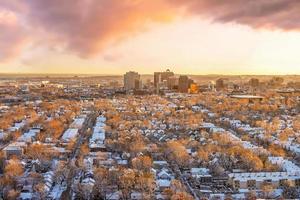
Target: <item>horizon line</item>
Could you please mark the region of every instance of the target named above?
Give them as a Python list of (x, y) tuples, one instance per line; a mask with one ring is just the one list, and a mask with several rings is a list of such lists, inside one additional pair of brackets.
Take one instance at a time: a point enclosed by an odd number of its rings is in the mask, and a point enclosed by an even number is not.
[[(31, 73), (27, 72), (0, 72), (0, 76), (5, 75), (42, 75), (49, 76), (53, 75), (55, 76), (59, 75), (62, 76), (66, 75), (71, 76), (123, 76), (126, 72), (123, 74), (120, 73), (116, 74), (102, 74), (94, 73), (96, 74), (90, 73), (46, 73), (41, 73), (35, 72)], [(175, 73), (175, 75), (179, 75), (198, 76), (300, 76), (300, 74), (216, 74), (189, 74)], [(145, 76), (153, 76), (154, 71), (152, 74), (144, 73), (146, 74), (140, 73), (139, 72), (140, 75)]]

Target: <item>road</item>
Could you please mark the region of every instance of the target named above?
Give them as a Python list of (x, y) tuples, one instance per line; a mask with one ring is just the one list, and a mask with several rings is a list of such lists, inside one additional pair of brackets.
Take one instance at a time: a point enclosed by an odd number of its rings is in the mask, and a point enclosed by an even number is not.
[(184, 184), (186, 191), (191, 194), (194, 198), (195, 200), (199, 200), (200, 199), (188, 181), (182, 173), (180, 169), (176, 163), (174, 161), (171, 165), (172, 170), (174, 174), (175, 174), (177, 178), (179, 178), (181, 183)]
[(92, 128), (95, 122), (96, 118), (96, 113), (93, 112), (87, 116), (87, 120), (85, 122), (83, 126), (79, 131), (79, 136), (76, 143), (72, 153), (68, 161), (67, 165), (66, 165), (69, 170), (69, 172), (67, 178), (67, 187), (65, 191), (63, 193), (61, 197), (62, 200), (69, 199), (71, 199), (71, 191), (73, 180), (73, 179), (75, 176), (76, 169), (76, 165), (75, 162), (77, 158), (80, 151), (80, 147), (84, 142), (88, 140), (88, 134), (85, 134), (89, 131), (88, 130)]

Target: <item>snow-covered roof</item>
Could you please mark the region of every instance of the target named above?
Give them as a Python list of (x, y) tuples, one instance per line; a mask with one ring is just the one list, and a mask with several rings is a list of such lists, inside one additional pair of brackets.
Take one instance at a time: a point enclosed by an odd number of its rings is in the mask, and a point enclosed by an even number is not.
[(156, 180), (156, 183), (158, 187), (170, 187), (171, 183), (171, 181), (166, 179), (160, 179)]
[(167, 161), (163, 160), (158, 160), (160, 161), (155, 160), (157, 161), (153, 161), (153, 165), (159, 165), (163, 166), (164, 165), (168, 165)]
[(283, 168), (284, 171), (289, 172), (299, 172), (300, 174), (300, 167), (299, 167), (292, 162), (288, 160), (283, 158), (284, 157), (268, 157), (268, 160), (273, 164), (279, 165), (279, 166)]
[(202, 123), (202, 127), (205, 128), (212, 128), (216, 126), (212, 123), (204, 123), (206, 122)]
[(249, 95), (231, 95), (230, 97), (234, 98), (243, 99), (263, 99), (264, 97), (263, 96)]
[(22, 192), (22, 194), (21, 192), (18, 198), (18, 199), (23, 200), (28, 200), (33, 199), (33, 194), (30, 192)]
[(243, 181), (252, 180), (261, 181), (268, 180), (277, 181), (285, 179), (291, 180), (300, 179), (300, 172), (259, 172), (255, 173), (231, 173), (230, 172), (229, 177), (235, 180)]
[(115, 192), (106, 194), (106, 199), (109, 200), (119, 200), (121, 196), (120, 192), (118, 191)]
[(14, 142), (10, 144), (3, 149), (5, 151), (20, 150), (22, 150), (23, 147), (26, 147), (26, 143), (24, 142)]
[(24, 119), (23, 121), (15, 123), (14, 126), (10, 127), (9, 130), (10, 131), (14, 131), (19, 130), (26, 125), (26, 121)]
[(30, 129), (29, 131), (25, 133), (17, 139), (17, 141), (24, 142), (32, 142), (33, 138), (37, 136), (36, 135), (41, 131), (38, 129)]
[(103, 148), (105, 147), (104, 143), (105, 139), (105, 128), (104, 130), (106, 118), (103, 116), (99, 116), (98, 118), (97, 116), (96, 124), (95, 124), (92, 136), (90, 139), (89, 144), (90, 148)]
[(76, 137), (77, 137), (78, 133), (78, 129), (76, 128), (70, 128), (66, 130), (63, 135), (62, 138), (64, 141), (68, 142), (72, 139)]
[(52, 189), (49, 195), (50, 198), (54, 200), (58, 200), (61, 199), (61, 196), (63, 192), (64, 192), (66, 188), (58, 184), (56, 184)]
[(70, 126), (70, 128), (76, 128), (80, 129), (83, 125), (85, 121), (85, 117), (78, 117), (77, 119), (76, 117)]
[(209, 174), (209, 169), (207, 168), (191, 168), (191, 170), (190, 170), (192, 174)]

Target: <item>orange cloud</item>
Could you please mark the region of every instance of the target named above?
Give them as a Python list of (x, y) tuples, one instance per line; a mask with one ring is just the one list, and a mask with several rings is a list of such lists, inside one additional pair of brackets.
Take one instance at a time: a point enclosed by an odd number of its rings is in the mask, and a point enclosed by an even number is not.
[(23, 30), (16, 17), (13, 13), (5, 11), (0, 11), (0, 62), (4, 62), (8, 61), (13, 58), (21, 52), (26, 40), (26, 36)]
[(146, 29), (149, 22), (163, 22), (171, 20), (174, 13), (168, 3), (163, 0), (146, 1), (142, 0), (82, 0), (53, 0), (49, 1), (41, 0), (28, 0), (28, 13), (25, 17), (33, 27), (41, 29), (52, 34), (60, 40), (66, 47), (69, 51), (74, 52), (83, 57), (87, 57), (96, 54), (111, 45), (130, 36)]
[[(0, 3), (0, 8), (15, 12), (18, 17), (22, 20), (22, 24), (0, 24), (1, 32), (1, 58), (9, 57), (20, 51), (19, 44), (23, 41), (24, 33), (23, 29), (27, 28), (32, 33), (43, 31), (42, 38), (45, 38), (44, 43), (55, 46), (60, 45), (68, 51), (76, 54), (82, 57), (88, 57), (96, 54), (108, 47), (131, 36), (147, 29), (151, 23), (156, 22), (162, 23), (168, 22), (177, 16), (199, 15), (221, 23), (235, 23), (248, 25), (255, 28), (266, 28), (288, 30), (299, 30), (300, 24), (300, 0), (257, 0), (253, 1), (237, 0), (130, 0), (25, 0), (2, 0)], [(51, 34), (51, 40), (47, 40)]]

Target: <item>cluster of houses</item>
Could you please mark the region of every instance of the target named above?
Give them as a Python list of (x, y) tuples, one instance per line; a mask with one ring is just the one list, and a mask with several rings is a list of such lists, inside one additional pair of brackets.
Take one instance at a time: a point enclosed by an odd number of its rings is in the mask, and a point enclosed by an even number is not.
[[(17, 199), (21, 200), (38, 199), (60, 199), (62, 194), (65, 190), (67, 185), (63, 177), (59, 177), (57, 181), (55, 178), (55, 171), (60, 163), (64, 163), (68, 158), (70, 151), (66, 149), (64, 145), (76, 138), (86, 119), (86, 115), (81, 115), (73, 119), (72, 123), (69, 127), (63, 134), (58, 143), (52, 143), (52, 138), (46, 138), (44, 143), (40, 142), (37, 137), (43, 128), (39, 127), (34, 127), (30, 128), (15, 140), (6, 145), (2, 150), (6, 159), (10, 162), (14, 162), (13, 157), (18, 157), (24, 170), (23, 175), (17, 178), (17, 185), (20, 189), (20, 193)], [(58, 155), (53, 159), (42, 163), (38, 160), (27, 159), (24, 155), (27, 148), (32, 145), (41, 145), (47, 147), (50, 155)], [(14, 131), (19, 130), (27, 124), (26, 120), (13, 125), (10, 129)], [(35, 187), (37, 180), (41, 186), (41, 194), (37, 194)], [(42, 176), (38, 178), (31, 175), (37, 173)]]
[(153, 165), (152, 172), (153, 173), (155, 177), (156, 189), (156, 199), (164, 199), (163, 195), (163, 191), (171, 187), (171, 181), (175, 179), (175, 177), (167, 161), (163, 161), (161, 160), (159, 161), (153, 161)]
[[(117, 112), (125, 113), (129, 110), (128, 102), (133, 102), (130, 108), (136, 112), (137, 116), (127, 115), (125, 120), (148, 120), (149, 123), (138, 130), (130, 130), (139, 132), (147, 142), (146, 147), (153, 160), (151, 171), (154, 178), (155, 190), (155, 198), (161, 200), (166, 199), (165, 190), (172, 188), (172, 182), (177, 178), (194, 197), (204, 195), (212, 199), (216, 197), (223, 199), (228, 192), (236, 199), (243, 199), (251, 191), (260, 192), (263, 185), (269, 185), (276, 189), (276, 193), (282, 193), (281, 189), (288, 180), (300, 188), (300, 166), (285, 157), (273, 156), (268, 150), (256, 143), (251, 139), (267, 139), (272, 144), (280, 145), (287, 150), (296, 154), (300, 152), (300, 146), (296, 140), (300, 133), (293, 134), (285, 141), (279, 141), (278, 136), (284, 129), (293, 127), (291, 116), (281, 116), (278, 130), (271, 137), (265, 138), (265, 130), (261, 127), (254, 127), (239, 120), (226, 116), (221, 116), (202, 105), (186, 106), (180, 103), (181, 99), (190, 98), (192, 95), (176, 94), (167, 94), (165, 98), (161, 98), (163, 103), (139, 99), (135, 102), (123, 97), (110, 100)], [(65, 175), (56, 176), (56, 169), (71, 161), (69, 156), (75, 151), (68, 150), (68, 145), (83, 135), (82, 130), (88, 120), (88, 113), (82, 112), (71, 123), (56, 143), (52, 142), (51, 138), (47, 138), (43, 144), (36, 138), (42, 130), (38, 127), (30, 128), (14, 141), (5, 146), (2, 150), (6, 159), (16, 156), (20, 158), (25, 170), (24, 174), (18, 181), (21, 191), (19, 200), (41, 198), (33, 189), (35, 179), (30, 176), (34, 171), (42, 175), (41, 181), (44, 191), (43, 198), (56, 200), (61, 198), (68, 185)], [(272, 171), (248, 172), (243, 169), (234, 169), (223, 172), (224, 177), (216, 176), (211, 167), (213, 163), (219, 162), (219, 154), (209, 155), (212, 159), (203, 165), (197, 159), (197, 148), (184, 147), (193, 165), (184, 168), (176, 166), (161, 152), (155, 153), (151, 152), (152, 145), (156, 144), (159, 148), (169, 141), (175, 141), (183, 138), (190, 142), (196, 142), (200, 145), (210, 144), (217, 144), (210, 136), (218, 133), (227, 135), (231, 142), (258, 155), (267, 155), (267, 161), (279, 167), (278, 171)], [(94, 167), (102, 167), (115, 171), (118, 167), (130, 169), (132, 154), (125, 152), (117, 152), (110, 148), (109, 144), (110, 134), (106, 132), (107, 115), (100, 113), (93, 125), (91, 134), (86, 138), (89, 150), (88, 154), (84, 156), (83, 163), (84, 167), (72, 177), (71, 190), (73, 200), (78, 197), (79, 185), (83, 187), (87, 194), (91, 194), (96, 183)], [(49, 162), (48, 169), (43, 169), (39, 160), (31, 160), (21, 159), (28, 145), (39, 144), (49, 147), (54, 152), (58, 152), (57, 157)], [(204, 123), (199, 123), (195, 129), (188, 125), (179, 123), (177, 119), (165, 120), (155, 115), (162, 113), (166, 116), (170, 116), (175, 112), (179, 113), (187, 111), (192, 114), (201, 113), (204, 117)], [(112, 186), (107, 189), (106, 199), (111, 200), (122, 199), (122, 194), (118, 188)], [(9, 130), (14, 131), (19, 130), (27, 124), (26, 119), (13, 125)], [(143, 195), (137, 191), (131, 191), (131, 200), (143, 200)], [(249, 135), (250, 139), (242, 139), (240, 131)], [(217, 193), (211, 185), (213, 185), (221, 188)], [(119, 128), (123, 130), (127, 127), (124, 122)], [(3, 132), (0, 132), (0, 139), (5, 136)], [(195, 182), (201, 186), (197, 188)]]
[[(249, 149), (258, 154), (262, 154), (269, 155), (268, 160), (271, 164), (279, 166), (280, 171), (276, 172), (245, 172), (241, 171), (233, 172), (228, 174), (228, 184), (231, 185), (235, 193), (242, 195), (245, 199), (245, 195), (251, 191), (261, 192), (262, 186), (267, 184), (276, 190), (273, 191), (273, 196), (279, 196), (282, 192), (282, 188), (287, 181), (293, 184), (297, 187), (300, 187), (300, 167), (291, 161), (286, 159), (282, 157), (272, 157), (268, 151), (261, 146), (257, 146), (250, 141), (246, 141), (242, 140), (239, 136), (234, 130), (242, 130), (243, 132), (255, 137), (261, 137), (265, 138), (265, 130), (261, 127), (252, 127), (248, 124), (245, 124), (239, 120), (231, 119), (227, 117), (220, 117), (218, 120), (220, 123), (229, 129), (228, 131), (224, 128), (217, 127), (214, 123), (203, 123), (201, 127), (207, 131), (211, 133), (223, 133), (227, 134), (232, 141), (242, 145), (245, 149)], [(296, 147), (292, 146), (286, 147), (286, 146), (291, 140), (284, 142), (284, 144), (279, 142), (278, 138), (272, 137), (271, 143), (273, 142), (276, 144), (281, 144), (289, 150), (295, 153), (297, 152)], [(292, 127), (291, 120), (281, 120), (279, 126), (279, 132), (285, 128), (289, 127), (290, 128)], [(198, 112), (206, 113), (210, 117), (215, 115), (213, 113), (209, 115), (210, 111), (200, 106), (192, 106), (193, 111)], [(218, 195), (219, 198), (225, 197), (225, 195)]]
[(6, 158), (8, 159), (12, 157), (12, 156), (16, 156), (20, 158), (23, 154), (24, 152), (24, 148), (28, 146), (27, 145), (32, 143), (37, 140), (36, 139), (37, 134), (41, 131), (40, 130), (39, 128), (31, 128), (29, 131), (24, 133), (14, 142), (9, 143), (2, 151), (3, 151)]

